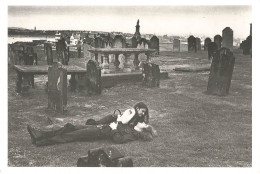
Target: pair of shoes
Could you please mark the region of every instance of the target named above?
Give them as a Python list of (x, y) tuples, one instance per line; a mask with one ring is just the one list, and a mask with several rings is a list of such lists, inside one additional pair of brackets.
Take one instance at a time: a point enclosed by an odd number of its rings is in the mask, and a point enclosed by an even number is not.
[(86, 125), (97, 125), (97, 122), (93, 119), (88, 119), (85, 124)]
[(41, 138), (42, 136), (42, 135), (41, 131), (34, 128), (29, 125), (27, 125), (27, 129), (31, 137), (32, 143), (35, 144), (37, 140)]

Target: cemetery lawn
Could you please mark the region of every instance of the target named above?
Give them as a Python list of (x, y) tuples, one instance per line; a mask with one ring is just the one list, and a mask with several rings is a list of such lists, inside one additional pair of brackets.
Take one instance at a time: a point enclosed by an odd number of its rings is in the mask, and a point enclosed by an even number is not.
[[(224, 97), (205, 95), (209, 75), (209, 71), (197, 72), (176, 72), (172, 68), (193, 66), (198, 67), (211, 64), (207, 58), (207, 52), (202, 51), (198, 53), (175, 53), (164, 51), (159, 56), (152, 59), (160, 65), (161, 70), (166, 70), (169, 74), (169, 78), (160, 81), (160, 88), (146, 88), (136, 81), (120, 83), (110, 88), (103, 89), (102, 94), (89, 96), (84, 90), (72, 93), (68, 91), (68, 112), (62, 115), (47, 109), (47, 95), (44, 89), (47, 76), (35, 76), (35, 89), (30, 89), (28, 94), (17, 95), (15, 91), (16, 74), (14, 70), (9, 69), (8, 74), (8, 166), (48, 166), (71, 167), (76, 166), (77, 158), (87, 155), (87, 150), (103, 146), (115, 146), (127, 156), (132, 157), (135, 167), (142, 167), (252, 167), (252, 59), (248, 56), (242, 55), (242, 50), (233, 50), (236, 60), (229, 95)], [(150, 142), (138, 141), (129, 142), (125, 144), (115, 144), (109, 140), (101, 140), (89, 142), (77, 142), (41, 147), (34, 146), (25, 127), (29, 124), (42, 129), (52, 129), (63, 125), (69, 122), (75, 124), (84, 124), (88, 118), (98, 119), (112, 113), (116, 109), (124, 110), (130, 107), (138, 101), (143, 101), (148, 104), (150, 116), (150, 123), (158, 132), (159, 136)], [(69, 63), (84, 66), (80, 59), (71, 59)], [(39, 53), (40, 64), (46, 63)], [(48, 118), (52, 119), (52, 124)]]

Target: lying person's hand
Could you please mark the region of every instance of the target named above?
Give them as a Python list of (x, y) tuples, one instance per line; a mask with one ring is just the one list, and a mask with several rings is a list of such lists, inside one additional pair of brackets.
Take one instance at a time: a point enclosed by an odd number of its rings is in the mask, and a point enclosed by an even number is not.
[(110, 126), (112, 130), (115, 130), (117, 128), (118, 122), (114, 122), (110, 123), (109, 127)]
[(143, 123), (138, 122), (136, 126), (134, 128), (136, 131), (141, 132), (143, 129), (148, 128), (148, 125), (143, 122)]

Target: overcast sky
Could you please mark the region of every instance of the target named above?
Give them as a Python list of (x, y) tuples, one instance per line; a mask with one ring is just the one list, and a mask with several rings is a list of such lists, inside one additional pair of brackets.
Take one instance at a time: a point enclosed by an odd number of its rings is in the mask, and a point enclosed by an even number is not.
[(233, 29), (235, 38), (246, 38), (249, 34), (250, 23), (252, 23), (251, 6), (238, 6), (8, 6), (8, 27), (20, 27), (33, 29), (35, 25), (38, 30), (86, 30), (109, 31), (116, 31), (134, 33), (137, 20), (138, 18), (140, 21), (140, 33), (154, 34), (161, 35), (165, 34), (172, 35), (187, 35), (192, 34), (196, 36), (201, 36), (203, 35), (211, 37), (217, 34), (221, 35), (224, 28), (228, 26)]

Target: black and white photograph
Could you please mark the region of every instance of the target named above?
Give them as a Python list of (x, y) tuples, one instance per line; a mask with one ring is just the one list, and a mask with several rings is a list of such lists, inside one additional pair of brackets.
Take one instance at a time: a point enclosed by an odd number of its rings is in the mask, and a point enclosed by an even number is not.
[[(2, 55), (4, 80), (2, 105), (6, 109), (1, 126), (1, 144), (5, 144), (3, 148), (0, 172), (9, 173), (18, 167), (22, 170), (29, 167), (72, 167), (83, 172), (95, 172), (94, 167), (111, 167), (117, 169), (125, 167), (144, 168), (152, 172), (152, 168), (162, 168), (173, 169), (187, 169), (189, 173), (199, 172), (198, 168), (215, 169), (225, 172), (232, 169), (229, 173), (260, 173), (258, 162), (259, 148), (258, 134), (255, 130), (257, 113), (257, 96), (257, 92), (252, 92), (253, 80), (257, 75), (253, 70), (257, 66), (255, 61), (258, 57), (252, 47), (256, 40), (257, 26), (255, 12), (259, 6), (259, 1), (251, 1), (247, 3), (217, 4), (196, 3), (192, 4), (164, 3), (123, 3), (119, 1), (108, 3), (66, 3), (34, 3), (30, 1), (23, 3), (14, 2), (4, 4), (5, 20), (1, 36), (5, 42), (1, 43), (1, 51), (6, 53)], [(65, 173), (74, 173), (65, 169)]]

